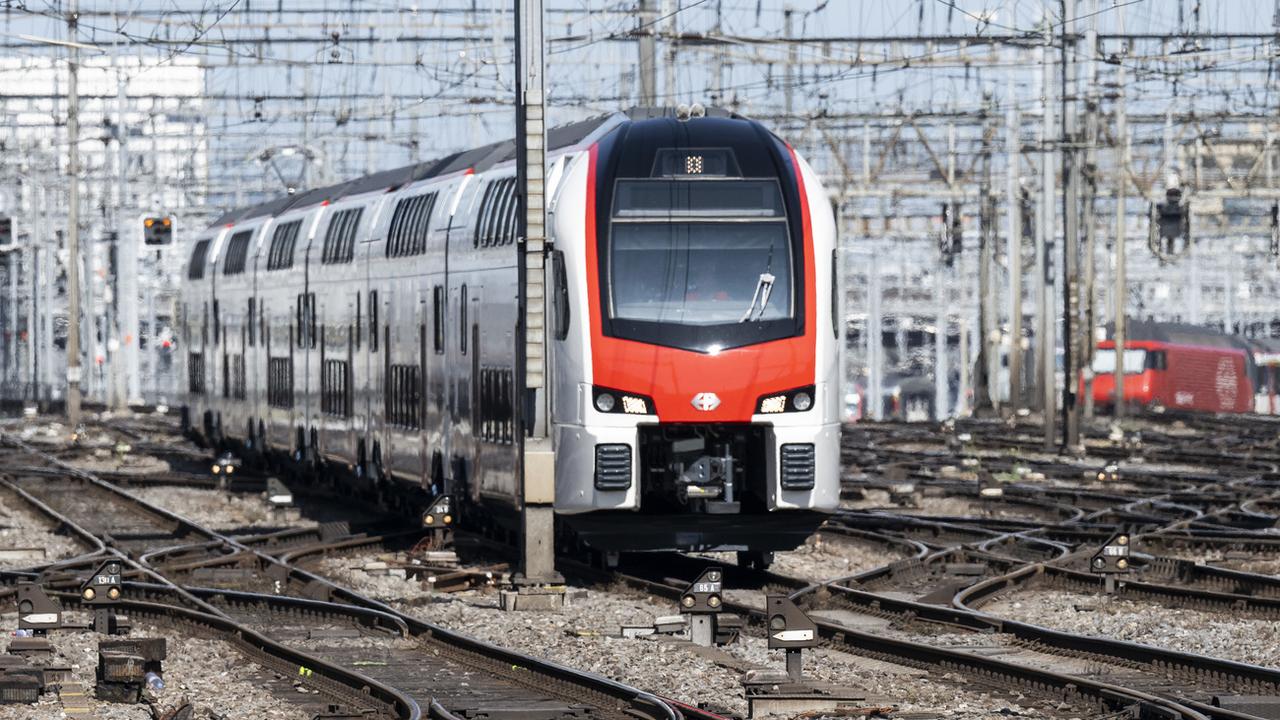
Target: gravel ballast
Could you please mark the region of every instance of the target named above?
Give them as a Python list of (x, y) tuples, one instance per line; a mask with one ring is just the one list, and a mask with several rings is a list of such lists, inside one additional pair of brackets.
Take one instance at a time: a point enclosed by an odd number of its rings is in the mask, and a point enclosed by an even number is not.
[(1029, 590), (993, 602), (983, 607), (983, 611), (1002, 617), (1040, 625), (1073, 633), (1123, 640), (1242, 662), (1273, 667), (1280, 666), (1280, 630), (1272, 620), (1252, 619), (1229, 614), (1170, 608), (1126, 599), (1120, 596), (1103, 596), (1051, 590)]
[[(676, 605), (657, 602), (625, 587), (591, 588), (584, 597), (558, 613), (516, 613), (500, 611), (496, 587), (431, 596), (416, 582), (362, 569), (381, 556), (370, 554), (320, 560), (317, 569), (334, 580), (380, 598), (401, 611), (496, 644), (598, 674), (691, 704), (710, 703), (740, 713), (747, 712), (740, 672), (703, 657), (687, 644), (665, 639), (625, 639), (618, 636), (621, 625), (652, 625), (654, 617), (677, 614)], [(898, 705), (902, 712), (920, 712), (961, 720), (1003, 717), (1063, 717), (1062, 713), (1044, 715), (1030, 698), (1019, 702), (960, 687), (964, 679), (921, 676), (920, 672), (821, 648), (806, 655), (806, 674), (817, 680), (852, 687), (872, 697)], [(745, 636), (722, 649), (741, 662), (781, 671), (785, 663), (781, 651), (769, 651), (763, 638)]]
[(131, 488), (127, 491), (143, 500), (168, 510), (215, 531), (239, 530), (247, 528), (304, 527), (314, 526), (316, 522), (306, 519), (298, 519), (296, 515), (284, 516), (271, 506), (262, 494), (230, 494), (220, 490), (184, 487), (155, 486)]
[(0, 491), (0, 549), (8, 550), (31, 549), (30, 553), (19, 553), (11, 559), (0, 559), (0, 569), (8, 569), (38, 566), (81, 553), (85, 549), (70, 536), (52, 532), (51, 523), (20, 498), (6, 491)]
[[(166, 637), (168, 658), (163, 662), (165, 687), (160, 693), (147, 693), (161, 709), (172, 709), (184, 698), (196, 706), (195, 718), (217, 717), (260, 720), (310, 720), (315, 712), (276, 697), (262, 686), (266, 672), (222, 641), (178, 635), (169, 627), (143, 626), (133, 628), (133, 637)], [(93, 697), (99, 636), (87, 631), (56, 631), (48, 635), (55, 648), (55, 659), (71, 664), (73, 679), (85, 685), (92, 717), (109, 720), (152, 720), (151, 710), (144, 704), (132, 705), (102, 702)], [(61, 720), (64, 716), (57, 693), (44, 693), (36, 705), (0, 705), (0, 720)], [(17, 614), (5, 613), (0, 620), (6, 630), (17, 626)]]

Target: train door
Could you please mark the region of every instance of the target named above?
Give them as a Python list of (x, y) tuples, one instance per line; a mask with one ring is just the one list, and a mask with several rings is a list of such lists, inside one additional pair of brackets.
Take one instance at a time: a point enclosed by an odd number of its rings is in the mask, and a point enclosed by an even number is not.
[(473, 482), (473, 460), (474, 433), (471, 422), (472, 408), (472, 363), (475, 350), (471, 345), (474, 289), (469, 286), (464, 275), (450, 291), (450, 306), (455, 309), (446, 328), (446, 353), (450, 360), (448, 364), (450, 392), (450, 475), (456, 484), (463, 486), (473, 499), (479, 500), (479, 489)]

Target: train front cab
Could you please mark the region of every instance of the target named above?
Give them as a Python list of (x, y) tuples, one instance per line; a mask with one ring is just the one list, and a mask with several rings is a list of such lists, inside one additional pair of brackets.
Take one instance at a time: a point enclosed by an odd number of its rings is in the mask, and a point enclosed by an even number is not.
[(551, 218), (556, 250), (551, 259), (553, 412), (556, 447), (556, 508), (582, 540), (602, 550), (633, 551), (671, 548), (763, 551), (794, 548), (838, 505), (839, 422), (833, 258), (835, 228), (830, 206), (814, 173), (790, 148), (755, 123), (734, 118), (706, 118), (682, 122), (666, 118), (625, 124), (570, 163)]
[[(1156, 399), (1155, 389), (1159, 380), (1156, 372), (1164, 368), (1167, 358), (1163, 350), (1149, 347), (1150, 343), (1127, 342), (1124, 355), (1124, 400), (1127, 408), (1150, 409), (1155, 405)], [(1116, 362), (1115, 346), (1113, 341), (1101, 341), (1096, 349), (1092, 369), (1094, 375), (1093, 392), (1095, 407), (1108, 409), (1113, 408), (1116, 395), (1114, 377)]]
[[(1207, 412), (1249, 412), (1255, 401), (1244, 351), (1236, 348), (1179, 344), (1157, 341), (1126, 342), (1123, 361), (1126, 406), (1141, 410), (1187, 410)], [(1116, 352), (1113, 340), (1099, 343), (1093, 366), (1095, 407), (1111, 408), (1115, 401), (1114, 369)]]

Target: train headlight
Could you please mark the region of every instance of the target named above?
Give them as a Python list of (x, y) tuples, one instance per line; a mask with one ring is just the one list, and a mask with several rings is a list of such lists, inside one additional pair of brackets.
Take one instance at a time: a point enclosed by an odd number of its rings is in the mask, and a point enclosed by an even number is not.
[(647, 402), (643, 398), (625, 395), (622, 398), (622, 409), (625, 414), (637, 414), (641, 415), (648, 414)]
[(804, 412), (810, 410), (814, 404), (815, 387), (811, 385), (777, 393), (772, 393), (758, 397), (756, 408), (756, 414), (774, 414), (788, 412)]
[(646, 396), (633, 393), (627, 393), (612, 389), (599, 387), (593, 387), (593, 404), (596, 410), (602, 413), (620, 413), (634, 415), (651, 415), (656, 414), (652, 400)]
[(763, 398), (760, 402), (759, 412), (762, 414), (771, 414), (784, 412), (786, 407), (786, 395), (779, 395)]

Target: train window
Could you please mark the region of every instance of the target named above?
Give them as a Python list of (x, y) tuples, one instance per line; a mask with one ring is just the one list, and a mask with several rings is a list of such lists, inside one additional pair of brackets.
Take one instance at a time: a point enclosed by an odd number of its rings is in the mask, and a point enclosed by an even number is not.
[[(1149, 367), (1148, 351), (1140, 349), (1125, 349), (1123, 362), (1125, 374), (1138, 374)], [(1116, 367), (1116, 357), (1114, 349), (1097, 349), (1095, 353), (1092, 368), (1095, 375), (1106, 374), (1114, 374)]]
[(467, 335), (468, 327), (467, 320), (468, 300), (467, 285), (463, 284), (460, 288), (459, 312), (460, 322), (459, 326), (460, 334), (460, 351), (462, 355), (467, 355)]
[(831, 315), (833, 336), (838, 339), (840, 327), (840, 304), (839, 261), (840, 259), (838, 250), (832, 250), (831, 279)]
[(388, 366), (388, 371), (384, 401), (388, 423), (401, 427), (415, 429), (420, 427), (421, 383), (421, 371), (418, 365), (397, 365), (393, 364)]
[(563, 251), (555, 250), (551, 255), (552, 267), (554, 328), (555, 338), (559, 340), (566, 340), (570, 327), (570, 314), (566, 270), (564, 260)]
[(269, 358), (268, 363), (267, 394), (268, 406), (285, 409), (293, 408), (293, 381), (292, 362), (291, 358)]
[(780, 186), (776, 180), (706, 180), (695, 182), (663, 180), (627, 180), (618, 182), (616, 186), (613, 213), (618, 218), (681, 216), (706, 217), (746, 217), (783, 218), (785, 211)]
[(187, 274), (188, 279), (203, 279), (210, 245), (210, 239), (204, 239), (197, 242), (193, 249), (189, 262)]
[(493, 232), (494, 238), (491, 244), (495, 246), (503, 246), (511, 244), (514, 238), (511, 223), (514, 218), (517, 201), (515, 190), (515, 178), (502, 181), (502, 195), (495, 211), (496, 219)]
[(1161, 350), (1147, 352), (1145, 368), (1155, 370), (1167, 370), (1167, 356), (1165, 351)]
[(378, 291), (372, 289), (369, 293), (369, 343), (371, 352), (378, 352)]
[(509, 245), (514, 242), (516, 231), (516, 215), (519, 202), (515, 178), (511, 177), (497, 180), (489, 184), (481, 199), (473, 241), (474, 247), (493, 247)]
[(301, 223), (301, 219), (276, 226), (269, 249), (267, 271), (286, 269), (293, 267), (295, 246)]
[(243, 353), (230, 356), (231, 374), (231, 398), (239, 400), (244, 400), (246, 396), (245, 362)]
[(354, 242), (358, 225), (363, 211), (362, 206), (337, 212), (332, 218), (327, 229), (322, 250), (321, 264), (335, 264), (351, 262), (354, 256)]
[(320, 333), (317, 323), (317, 301), (315, 292), (306, 294), (306, 302), (308, 309), (308, 335), (311, 348), (316, 348), (318, 337)]
[(486, 188), (480, 202), (476, 225), (473, 238), (473, 247), (480, 247), (484, 241), (487, 245), (487, 232), (486, 225), (488, 218), (487, 211), (491, 206), (491, 199), (494, 194), (497, 183), (490, 183)]
[(209, 305), (206, 301), (203, 305), (201, 336), (201, 346), (208, 345), (209, 338), (209, 334), (208, 330), (209, 326)]
[(437, 284), (433, 290), (433, 349), (436, 354), (444, 354), (444, 349), (445, 332), (444, 319), (445, 303), (443, 286)]
[(220, 318), (219, 301), (215, 299), (213, 302), (213, 326), (214, 346), (218, 345), (220, 342)]
[(480, 438), (488, 442), (510, 444), (514, 438), (514, 420), (512, 396), (512, 389), (514, 382), (514, 373), (512, 369), (504, 368), (484, 367), (478, 371), (478, 393), (479, 419), (476, 424)]
[(204, 394), (205, 390), (204, 375), (204, 358), (203, 353), (188, 353), (188, 389), (191, 394), (200, 395)]
[(304, 319), (303, 294), (298, 294), (295, 300), (295, 321), (294, 326), (296, 330), (294, 338), (298, 347), (301, 348), (304, 344), (304, 332), (303, 325)]
[(358, 351), (361, 347), (362, 337), (362, 312), (361, 303), (362, 295), (358, 291), (355, 296), (355, 347)]
[(229, 355), (224, 352), (223, 355), (222, 370), (223, 398), (229, 398), (231, 389), (230, 384), (230, 364)]
[(246, 328), (247, 332), (247, 346), (254, 347), (256, 338), (255, 327), (257, 316), (255, 305), (256, 305), (256, 297), (250, 296), (247, 302)]
[(231, 276), (241, 274), (245, 271), (248, 248), (253, 231), (247, 230), (235, 234), (230, 238), (223, 266), (223, 276)]
[(389, 226), (385, 254), (388, 258), (418, 255), (426, 251), (430, 218), (436, 202), (437, 193), (433, 192), (400, 200), (397, 204)]
[(351, 413), (351, 395), (349, 365), (346, 361), (336, 360), (325, 360), (322, 367), (321, 390), (321, 408), (323, 413), (343, 417), (349, 417)]

